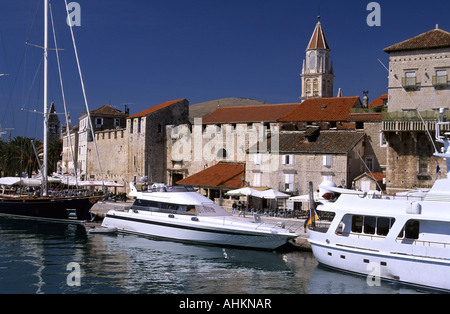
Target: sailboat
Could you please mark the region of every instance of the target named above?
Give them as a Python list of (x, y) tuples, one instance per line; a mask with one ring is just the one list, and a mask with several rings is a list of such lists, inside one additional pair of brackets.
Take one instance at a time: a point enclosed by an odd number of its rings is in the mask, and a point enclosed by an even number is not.
[(43, 103), (44, 128), (43, 133), (43, 163), (41, 168), (42, 178), (42, 188), (41, 195), (38, 197), (19, 195), (0, 195), (0, 215), (16, 216), (37, 219), (67, 221), (75, 221), (79, 222), (84, 221), (91, 220), (92, 218), (90, 210), (95, 203), (99, 200), (100, 196), (78, 196), (58, 197), (50, 196), (48, 192), (47, 158), (48, 152), (48, 104), (48, 40), (49, 0), (44, 0), (44, 36), (43, 59), (44, 80)]

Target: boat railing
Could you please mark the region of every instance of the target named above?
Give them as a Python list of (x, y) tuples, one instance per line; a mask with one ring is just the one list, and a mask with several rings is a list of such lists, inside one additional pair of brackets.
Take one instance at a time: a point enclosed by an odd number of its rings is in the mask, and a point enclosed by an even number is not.
[(383, 235), (371, 234), (360, 233), (350, 232), (346, 232), (338, 230), (337, 232), (336, 230), (336, 235), (341, 236), (354, 236), (358, 238), (370, 238), (371, 240), (374, 239), (383, 239), (387, 237)]
[(401, 238), (396, 238), (396, 242), (398, 243), (415, 245), (419, 246), (428, 247), (438, 247), (442, 246), (444, 248), (450, 248), (450, 243), (443, 242), (429, 241), (419, 240), (415, 239)]

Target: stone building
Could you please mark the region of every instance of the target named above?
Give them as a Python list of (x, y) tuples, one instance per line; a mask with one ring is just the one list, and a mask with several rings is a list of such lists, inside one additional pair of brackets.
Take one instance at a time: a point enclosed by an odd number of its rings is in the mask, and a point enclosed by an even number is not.
[[(120, 110), (113, 108), (107, 105), (101, 107), (94, 110), (90, 111), (91, 122), (89, 124), (89, 116), (86, 112), (79, 116), (78, 137), (77, 146), (78, 144), (77, 161), (76, 159), (78, 173), (80, 174), (82, 179), (93, 179), (88, 170), (88, 162), (91, 160), (97, 160), (96, 152), (92, 148), (93, 141), (91, 129), (91, 124), (94, 130), (94, 134), (97, 132), (113, 130), (123, 128), (125, 127), (126, 118), (129, 114), (129, 110), (125, 106), (125, 112), (121, 112)], [(89, 155), (90, 151), (95, 154), (93, 156)], [(95, 168), (99, 171), (98, 165), (96, 164)], [(93, 168), (89, 168), (90, 171)]]
[(155, 182), (165, 182), (167, 153), (166, 148), (166, 125), (171, 124), (188, 124), (189, 114), (188, 110), (189, 102), (185, 99), (166, 102), (129, 116), (129, 110), (123, 113), (106, 105), (90, 112), (93, 123), (95, 140), (100, 158), (100, 164), (103, 176), (101, 175), (93, 138), (90, 133), (87, 114), (80, 116), (80, 125), (71, 129), (70, 135), (72, 147), (71, 149), (67, 135), (63, 136), (63, 172), (74, 173), (73, 165), (70, 151), (74, 151), (78, 172), (82, 180), (100, 180), (102, 176), (104, 180), (116, 182), (124, 186), (117, 192), (128, 191), (128, 182), (145, 182), (149, 180)]
[(245, 163), (247, 150), (259, 141), (266, 139), (272, 128), (277, 127), (279, 119), (295, 108), (299, 104), (277, 104), (275, 105), (258, 105), (227, 107), (221, 107), (201, 119), (194, 119), (194, 125), (188, 124), (176, 126), (169, 126), (167, 132), (168, 136), (167, 143), (167, 184), (172, 185), (178, 181), (201, 171), (222, 161)]
[(146, 177), (149, 182), (166, 182), (167, 157), (166, 142), (167, 137), (166, 128), (167, 125), (173, 125), (177, 126), (189, 123), (189, 102), (185, 99), (178, 99), (180, 100), (169, 101), (153, 107), (128, 117), (127, 119), (128, 145), (128, 149), (129, 181), (139, 181), (140, 178)]
[[(360, 157), (364, 155), (364, 144), (365, 135), (364, 131), (334, 130), (321, 130), (317, 127), (310, 127), (303, 131), (280, 132), (279, 137), (279, 149), (275, 153), (270, 149), (273, 138), (269, 138), (267, 146), (270, 148), (265, 153), (257, 152), (249, 152), (246, 167), (246, 176), (251, 186), (267, 186), (292, 195), (300, 195), (308, 193), (307, 181), (312, 181), (315, 187), (325, 180), (332, 181), (341, 186), (350, 187), (353, 179), (364, 170)], [(270, 167), (270, 172), (266, 163), (271, 159), (274, 153), (278, 164)]]
[(448, 109), (450, 109), (450, 89), (448, 76), (450, 69), (450, 33), (437, 28), (384, 49), (390, 55), (389, 64), (388, 112), (383, 114), (383, 124), (382, 129), (387, 142), (387, 190), (394, 192), (400, 189), (431, 186), (436, 178), (436, 171), (438, 165), (442, 172), (437, 177), (445, 175), (446, 171), (446, 164), (440, 158), (432, 156), (435, 151), (434, 130), (440, 115), (439, 108), (445, 108), (446, 112), (442, 117), (448, 120)]

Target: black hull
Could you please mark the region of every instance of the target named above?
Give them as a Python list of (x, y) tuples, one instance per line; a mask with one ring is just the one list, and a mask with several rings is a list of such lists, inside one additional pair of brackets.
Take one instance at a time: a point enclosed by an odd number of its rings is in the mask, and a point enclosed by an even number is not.
[(54, 219), (66, 219), (84, 221), (91, 220), (91, 214), (90, 210), (99, 198), (92, 197), (71, 197), (69, 198), (0, 198), (0, 214), (21, 216), (33, 218)]

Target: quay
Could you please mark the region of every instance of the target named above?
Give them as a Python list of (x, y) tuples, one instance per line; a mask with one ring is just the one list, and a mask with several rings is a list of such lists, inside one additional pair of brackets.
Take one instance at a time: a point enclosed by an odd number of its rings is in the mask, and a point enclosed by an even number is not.
[[(280, 225), (284, 224), (285, 228), (293, 231), (300, 235), (294, 241), (290, 242), (291, 246), (296, 250), (307, 251), (311, 251), (311, 247), (308, 241), (308, 233), (304, 229), (305, 219), (289, 218), (276, 217), (266, 216), (262, 216), (262, 221), (271, 224), (276, 225)], [(118, 210), (128, 211), (131, 207), (133, 203), (133, 200), (129, 200), (125, 202), (113, 202), (101, 201), (95, 204), (91, 209), (91, 213), (96, 216), (95, 221), (101, 221), (105, 218), (108, 211), (113, 209)], [(247, 214), (245, 218), (251, 220), (253, 219), (253, 216)]]

